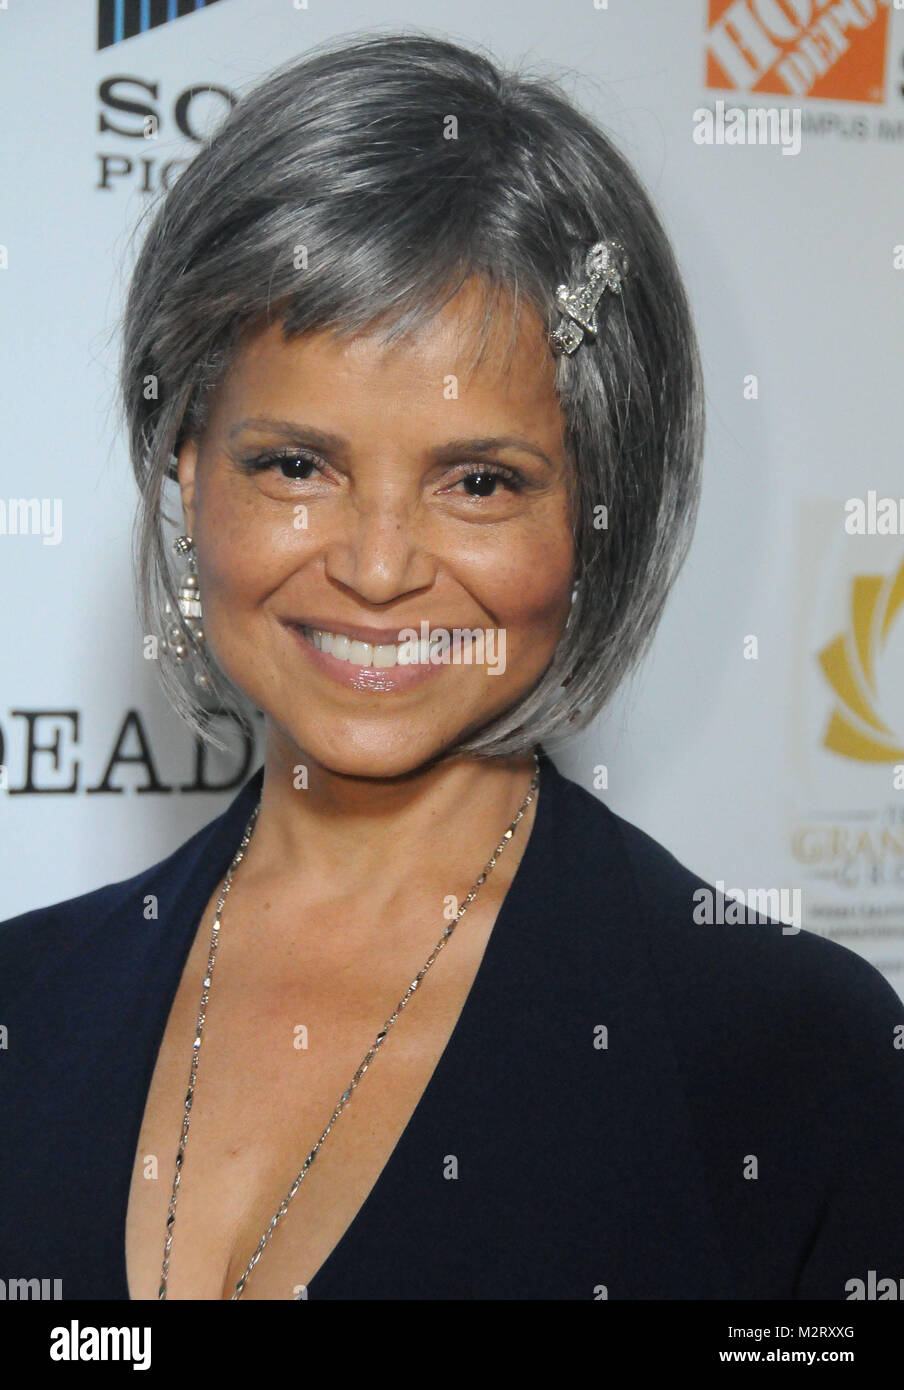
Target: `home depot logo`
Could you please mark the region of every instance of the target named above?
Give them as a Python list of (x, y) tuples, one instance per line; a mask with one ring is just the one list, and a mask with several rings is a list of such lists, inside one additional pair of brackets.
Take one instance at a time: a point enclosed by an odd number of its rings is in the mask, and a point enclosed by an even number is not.
[(709, 0), (705, 86), (712, 88), (867, 102), (882, 102), (885, 94), (885, 73), (891, 0)]

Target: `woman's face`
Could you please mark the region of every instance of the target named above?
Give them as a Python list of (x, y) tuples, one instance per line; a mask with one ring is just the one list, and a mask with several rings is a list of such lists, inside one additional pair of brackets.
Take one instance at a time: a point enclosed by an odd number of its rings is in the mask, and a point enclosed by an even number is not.
[[(525, 307), (508, 362), (494, 342), (471, 372), (474, 334), (484, 306), (478, 283), (470, 280), (426, 328), (389, 348), (377, 334), (343, 340), (324, 330), (285, 343), (277, 323), (249, 340), (216, 394), (203, 438), (179, 451), (179, 478), (187, 529), (195, 539), (206, 643), (224, 670), (265, 714), (271, 734), (333, 772), (361, 776), (393, 776), (414, 770), (515, 703), (536, 684), (552, 657), (570, 609), (573, 562), (564, 420), (554, 388), (554, 364), (539, 320)], [(446, 662), (432, 662), (429, 649), (397, 644), (405, 628), (447, 644)], [(309, 637), (312, 628), (336, 634), (318, 649)]]

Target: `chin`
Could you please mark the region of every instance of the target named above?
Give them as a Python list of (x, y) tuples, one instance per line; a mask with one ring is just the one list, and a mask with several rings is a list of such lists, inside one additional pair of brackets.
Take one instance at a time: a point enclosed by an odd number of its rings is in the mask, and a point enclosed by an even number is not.
[(461, 734), (457, 731), (447, 739), (438, 740), (435, 733), (419, 738), (408, 728), (401, 726), (389, 736), (385, 729), (370, 730), (343, 727), (332, 734), (321, 725), (314, 734), (304, 730), (285, 730), (288, 736), (300, 749), (299, 759), (315, 765), (331, 774), (366, 779), (387, 779), (401, 777), (419, 771), (460, 740)]

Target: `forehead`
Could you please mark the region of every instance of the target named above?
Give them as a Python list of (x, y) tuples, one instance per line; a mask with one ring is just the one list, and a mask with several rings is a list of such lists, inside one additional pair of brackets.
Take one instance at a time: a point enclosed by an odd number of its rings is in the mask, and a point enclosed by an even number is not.
[(513, 420), (546, 434), (560, 435), (564, 422), (555, 385), (556, 369), (543, 324), (533, 307), (523, 300), (516, 308), (509, 295), (489, 296), (480, 282), (472, 278), (432, 316), (396, 341), (388, 341), (389, 322), (350, 335), (330, 328), (308, 332), (286, 341), (279, 321), (247, 333), (217, 397), (217, 413), (245, 412), (252, 400), (295, 412), (312, 405), (367, 408), (412, 418), (453, 402), (482, 417)]

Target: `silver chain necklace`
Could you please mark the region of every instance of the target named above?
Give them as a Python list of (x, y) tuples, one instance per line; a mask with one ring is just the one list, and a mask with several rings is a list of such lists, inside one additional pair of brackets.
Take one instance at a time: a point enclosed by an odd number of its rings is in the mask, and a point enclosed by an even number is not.
[[(273, 1216), (246, 1268), (238, 1280), (230, 1300), (239, 1300), (249, 1277), (283, 1217), (321, 1147), (396, 1020), (492, 870), (534, 797), (539, 784), (540, 768), (538, 754), (534, 752), (535, 770), (526, 796), (487, 864), (424, 964), (369, 1048), (316, 1144), (304, 1161), (300, 1171)], [(199, 1056), (221, 925), (221, 915), (234, 873), (250, 842), (260, 809), (260, 800), (250, 818), (238, 849), (229, 867), (219, 896), (213, 923), (206, 973), (202, 983), (202, 995), (193, 1045), (188, 1091), (186, 1095), (180, 1140), (175, 1166), (175, 1174), (166, 1225), (166, 1234), (158, 1300), (167, 1298), (167, 1282), (175, 1222), (176, 1206), (186, 1148)]]

